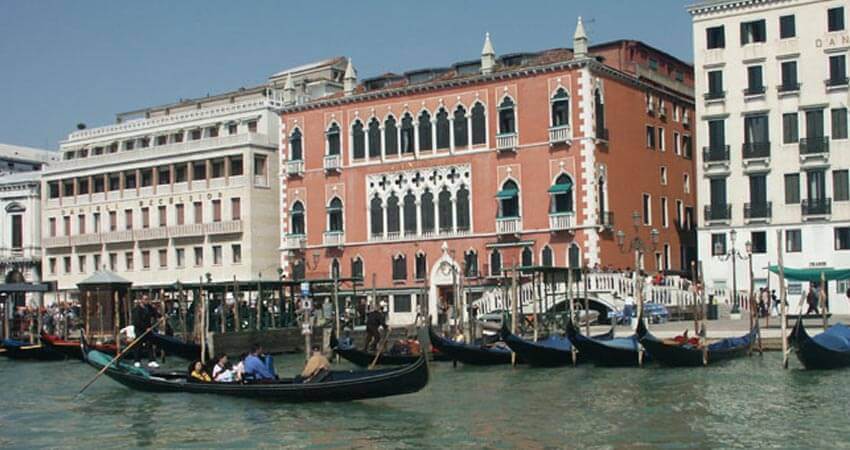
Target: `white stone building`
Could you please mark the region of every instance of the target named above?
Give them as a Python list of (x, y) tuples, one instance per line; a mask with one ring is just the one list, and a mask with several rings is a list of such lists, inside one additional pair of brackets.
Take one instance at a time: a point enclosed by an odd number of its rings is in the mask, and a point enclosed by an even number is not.
[(76, 296), (76, 284), (98, 269), (106, 268), (133, 282), (134, 287), (169, 285), (176, 282), (196, 282), (209, 273), (214, 281), (277, 279), (279, 263), (278, 160), (280, 121), (276, 111), (285, 101), (297, 101), (341, 89), (344, 60), (337, 58), (291, 69), (272, 76), (264, 85), (117, 115), (117, 124), (74, 131), (61, 144), (62, 161), (45, 170), (42, 185), (43, 274), (46, 280), (57, 281), (61, 295)]
[[(847, 61), (850, 56), (850, 33), (848, 29), (848, 2), (839, 0), (713, 0), (688, 7), (693, 19), (697, 115), (698, 197), (700, 212), (698, 242), (707, 287), (720, 291), (732, 289), (732, 254), (738, 252), (736, 278), (738, 291), (748, 291), (750, 282), (747, 243), (751, 249), (755, 288), (769, 284), (778, 291), (778, 277), (768, 274), (766, 267), (777, 262), (778, 244), (783, 248), (785, 266), (799, 268), (828, 267), (850, 268), (850, 187), (847, 182), (850, 165), (850, 141), (848, 137), (848, 78)], [(830, 282), (828, 292), (830, 311), (841, 314), (850, 313), (850, 302), (845, 296), (847, 284)], [(801, 292), (809, 288), (799, 283), (789, 283), (789, 298), (794, 312)]]

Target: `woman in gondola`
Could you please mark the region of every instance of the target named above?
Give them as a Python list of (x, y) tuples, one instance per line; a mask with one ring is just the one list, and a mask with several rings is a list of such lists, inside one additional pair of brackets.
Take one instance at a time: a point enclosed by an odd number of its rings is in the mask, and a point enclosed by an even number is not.
[(234, 382), (234, 372), (228, 360), (227, 354), (219, 354), (216, 358), (216, 362), (212, 370), (212, 377), (215, 382)]
[(195, 360), (190, 366), (189, 375), (190, 381), (210, 382), (213, 380), (208, 373), (204, 369), (203, 365), (201, 361)]

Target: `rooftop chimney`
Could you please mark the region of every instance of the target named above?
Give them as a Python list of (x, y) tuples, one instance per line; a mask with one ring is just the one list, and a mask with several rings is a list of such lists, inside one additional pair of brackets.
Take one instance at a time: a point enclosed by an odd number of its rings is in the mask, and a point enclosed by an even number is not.
[(349, 58), (348, 61), (344, 76), (344, 94), (347, 96), (353, 94), (357, 83), (356, 71), (352, 64), (351, 58)]
[(481, 74), (491, 74), (495, 65), (495, 59), (496, 55), (493, 47), (491, 42), (489, 33), (485, 33), (485, 39), (481, 55)]
[(291, 73), (287, 75), (283, 91), (283, 100), (285, 105), (290, 105), (295, 103), (295, 90), (293, 82)]
[(583, 58), (588, 56), (588, 40), (583, 24), (581, 16), (579, 15), (573, 39), (573, 49), (575, 58)]

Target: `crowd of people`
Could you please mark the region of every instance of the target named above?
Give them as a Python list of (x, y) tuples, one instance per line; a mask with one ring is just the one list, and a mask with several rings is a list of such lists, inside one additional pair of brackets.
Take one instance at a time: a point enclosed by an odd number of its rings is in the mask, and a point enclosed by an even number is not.
[[(198, 360), (192, 362), (187, 371), (189, 380), (193, 382), (216, 383), (274, 382), (279, 379), (274, 367), (273, 359), (260, 344), (254, 344), (249, 352), (241, 354), (236, 364), (232, 364), (226, 354), (217, 355), (205, 364)], [(320, 381), (330, 371), (330, 363), (318, 346), (313, 346), (311, 355), (297, 380), (306, 383)]]

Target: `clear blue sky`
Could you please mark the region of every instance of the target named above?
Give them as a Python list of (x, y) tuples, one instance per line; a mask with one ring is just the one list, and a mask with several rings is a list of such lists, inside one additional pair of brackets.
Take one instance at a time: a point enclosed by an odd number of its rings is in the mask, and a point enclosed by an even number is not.
[(490, 31), (497, 54), (570, 46), (577, 15), (584, 17), (591, 43), (624, 38), (642, 40), (687, 61), (692, 61), (690, 21), (685, 0), (536, 0), (302, 1), (145, 0), (141, 1), (97, 0), (0, 0), (0, 142), (52, 149), (81, 121), (91, 127), (112, 123), (117, 113), (262, 83), (272, 73), (293, 66), (340, 54), (352, 57), (361, 78), (386, 72), (445, 65), (479, 56), (485, 31)]

